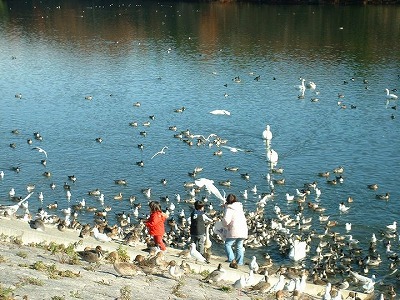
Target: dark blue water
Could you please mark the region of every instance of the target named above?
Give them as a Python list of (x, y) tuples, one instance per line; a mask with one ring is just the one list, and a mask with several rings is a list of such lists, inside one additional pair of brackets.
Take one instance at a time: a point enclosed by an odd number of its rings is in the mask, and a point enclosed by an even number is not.
[[(322, 193), (318, 203), (328, 209), (324, 212), (339, 223), (334, 230), (343, 234), (345, 222), (352, 222), (352, 233), (366, 248), (372, 233), (378, 234), (399, 217), (399, 192), (397, 188), (400, 162), (399, 120), (395, 101), (387, 101), (385, 89), (400, 89), (398, 29), (395, 20), (400, 14), (399, 7), (295, 7), (205, 4), (175, 4), (171, 6), (141, 3), (104, 7), (3, 7), (0, 19), (0, 68), (2, 72), (0, 83), (0, 169), (6, 174), (0, 182), (1, 204), (9, 204), (8, 191), (13, 187), (19, 196), (27, 195), (26, 184), (36, 184), (35, 192), (29, 201), (31, 212), (56, 200), (62, 209), (85, 198), (87, 205), (102, 209), (101, 203), (87, 192), (97, 188), (105, 195), (105, 206), (110, 205), (115, 213), (131, 210), (129, 197), (133, 195), (143, 204), (142, 213), (147, 214), (147, 199), (140, 190), (151, 187), (153, 201), (166, 196), (174, 201), (176, 193), (188, 200), (189, 195), (183, 184), (194, 179), (187, 175), (196, 167), (205, 168), (197, 177), (211, 178), (222, 192), (239, 194), (247, 188), (249, 200), (241, 199), (248, 211), (254, 210), (261, 192), (271, 192), (266, 176), (269, 172), (262, 132), (268, 123), (274, 135), (270, 146), (279, 153), (278, 167), (284, 168), (284, 174), (272, 178), (286, 178), (285, 186), (275, 185), (275, 197), (265, 208), (265, 218), (274, 217), (273, 206), (278, 205), (283, 212), (293, 214), (298, 204), (286, 202), (285, 193), (293, 194), (307, 182), (317, 181)], [(190, 145), (172, 136), (184, 130), (207, 136), (213, 132), (227, 141), (227, 146), (249, 150), (245, 152), (231, 152), (224, 147), (222, 157), (213, 155), (217, 147)], [(332, 186), (316, 174), (344, 165), (344, 183)], [(295, 88), (301, 77), (318, 85), (315, 90), (306, 89), (303, 99)], [(354, 199), (347, 214), (339, 214), (338, 205), (350, 196)], [(304, 216), (313, 216), (314, 231), (323, 231), (316, 214), (305, 209)], [(37, 145), (48, 152), (47, 167), (41, 165), (44, 154), (32, 150)], [(260, 255), (266, 251), (285, 262), (275, 248), (255, 250)], [(64, 182), (71, 184), (72, 198), (68, 203), (63, 186)], [(91, 222), (93, 213), (84, 212), (78, 218), (83, 222)], [(390, 192), (390, 201), (376, 200), (375, 195)], [(182, 201), (175, 210), (190, 212), (190, 206)], [(228, 110), (230, 115), (214, 115), (209, 113), (217, 109)], [(150, 158), (164, 146), (169, 146), (165, 154)], [(377, 269), (378, 274), (386, 273), (388, 261)], [(113, 182), (117, 179), (126, 179), (128, 184), (122, 187)], [(368, 190), (367, 184), (379, 183), (378, 191)], [(234, 173), (224, 170), (229, 166), (238, 166), (240, 171)], [(231, 187), (221, 187), (218, 182), (230, 179)], [(209, 195), (208, 200), (217, 207), (219, 200)], [(40, 132), (43, 142), (34, 139), (33, 132)], [(123, 201), (112, 200), (120, 191), (124, 197)], [(68, 182), (68, 175), (76, 175), (76, 183)], [(38, 192), (44, 192), (43, 204), (37, 198)], [(16, 166), (22, 168), (19, 174), (10, 169)], [(250, 173), (250, 180), (242, 179), (244, 173)], [(186, 108), (182, 114), (173, 111), (182, 107)], [(94, 141), (98, 136), (104, 140), (101, 144)], [(54, 191), (49, 188), (53, 181), (57, 186)], [(139, 123), (137, 128), (128, 125), (135, 121)], [(177, 132), (169, 130), (169, 126), (177, 126)], [(33, 145), (27, 145), (27, 138), (33, 139)], [(50, 170), (51, 178), (41, 175)], [(256, 185), (258, 194), (249, 191)], [(14, 129), (20, 130), (18, 135), (10, 133)], [(144, 168), (135, 163), (144, 160)], [(306, 200), (316, 202), (315, 197), (311, 196)], [(160, 183), (165, 177), (167, 185)], [(146, 137), (139, 134), (146, 130)]]

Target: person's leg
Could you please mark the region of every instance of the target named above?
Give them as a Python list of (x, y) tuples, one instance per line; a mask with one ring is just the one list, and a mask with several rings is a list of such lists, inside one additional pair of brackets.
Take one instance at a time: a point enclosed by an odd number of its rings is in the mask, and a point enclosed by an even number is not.
[(234, 243), (236, 239), (232, 238), (227, 238), (224, 245), (225, 247), (225, 251), (227, 255), (229, 263), (235, 259), (234, 253), (232, 249), (233, 243)]
[(199, 252), (203, 255), (204, 255), (204, 251), (205, 251), (204, 247), (205, 243), (205, 235), (201, 235), (199, 236), (198, 237), (198, 246)]
[(244, 239), (236, 239), (236, 260), (239, 266), (244, 264), (244, 252), (245, 250), (243, 245)]
[(162, 239), (162, 236), (155, 236), (153, 237), (154, 239), (155, 244), (159, 246), (162, 251), (166, 250), (166, 247)]

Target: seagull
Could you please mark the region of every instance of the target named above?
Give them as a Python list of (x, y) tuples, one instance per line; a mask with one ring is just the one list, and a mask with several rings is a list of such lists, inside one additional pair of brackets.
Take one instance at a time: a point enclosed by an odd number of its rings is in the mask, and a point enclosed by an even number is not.
[(397, 229), (397, 222), (395, 221), (394, 220), (393, 224), (387, 225), (386, 228), (391, 231), (396, 231)]
[(45, 153), (43, 154), (47, 157), (46, 158), (48, 157), (47, 152), (43, 149), (39, 147), (35, 147), (31, 149), (33, 150), (37, 150), (38, 152)]
[(224, 146), (220, 146), (227, 149), (234, 153), (240, 152), (244, 152), (245, 150), (239, 148), (227, 146), (223, 145)]
[(96, 240), (102, 242), (108, 242), (112, 240), (111, 237), (110, 237), (103, 233), (100, 233), (97, 227), (94, 227), (92, 230), (92, 231), (94, 235), (93, 235)]
[(225, 198), (219, 191), (215, 186), (213, 183), (214, 183), (214, 181), (206, 178), (199, 178), (201, 179), (196, 179), (195, 182), (196, 185), (201, 188), (204, 186), (208, 192), (213, 194), (223, 203), (225, 203)]
[(345, 213), (349, 211), (348, 210), (351, 208), (346, 206), (345, 205), (343, 202), (339, 204), (339, 209), (341, 213)]
[(249, 269), (253, 271), (255, 273), (257, 273), (259, 269), (259, 266), (256, 260), (256, 256), (253, 256), (251, 261), (249, 265)]
[(276, 293), (278, 291), (283, 290), (285, 283), (285, 279), (284, 275), (280, 275), (278, 280), (272, 287), (269, 292), (270, 293)]
[(244, 275), (241, 275), (241, 277), (233, 283), (233, 287), (237, 289), (238, 290), (238, 294), (241, 295), (241, 292), (242, 288), (246, 287), (246, 280)]
[(209, 263), (203, 255), (196, 249), (196, 245), (195, 243), (191, 243), (190, 248), (190, 255), (197, 261)]
[(164, 146), (161, 150), (154, 154), (151, 158), (152, 159), (156, 156), (160, 154), (165, 154), (165, 149), (168, 149), (168, 146)]
[(7, 215), (11, 216), (15, 214), (20, 206), (28, 199), (29, 199), (33, 192), (31, 192), (24, 198), (14, 205), (0, 205), (0, 214), (3, 215), (7, 214)]

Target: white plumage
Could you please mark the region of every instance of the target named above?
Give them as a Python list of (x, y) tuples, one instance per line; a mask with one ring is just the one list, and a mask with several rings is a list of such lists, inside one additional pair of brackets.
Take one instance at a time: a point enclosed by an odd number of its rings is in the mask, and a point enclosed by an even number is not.
[(196, 249), (196, 245), (195, 243), (191, 243), (190, 248), (190, 254), (196, 261), (203, 262), (203, 263), (205, 262), (209, 263), (208, 262), (204, 256)]
[(100, 233), (97, 227), (94, 227), (92, 230), (92, 231), (94, 235), (93, 235), (96, 240), (102, 242), (110, 242), (112, 240), (111, 237), (110, 237), (103, 233)]

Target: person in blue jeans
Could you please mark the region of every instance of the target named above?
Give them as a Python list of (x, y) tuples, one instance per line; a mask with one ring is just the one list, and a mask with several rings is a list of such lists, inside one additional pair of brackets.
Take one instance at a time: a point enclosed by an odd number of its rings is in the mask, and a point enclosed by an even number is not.
[[(245, 250), (243, 244), (244, 240), (248, 238), (248, 228), (246, 218), (244, 212), (242, 203), (237, 201), (237, 197), (233, 194), (229, 194), (226, 199), (224, 214), (222, 220), (223, 225), (226, 229), (225, 250), (228, 257), (228, 262), (236, 261), (238, 265), (244, 265), (244, 252)], [(236, 248), (236, 256), (233, 250), (234, 243)]]

